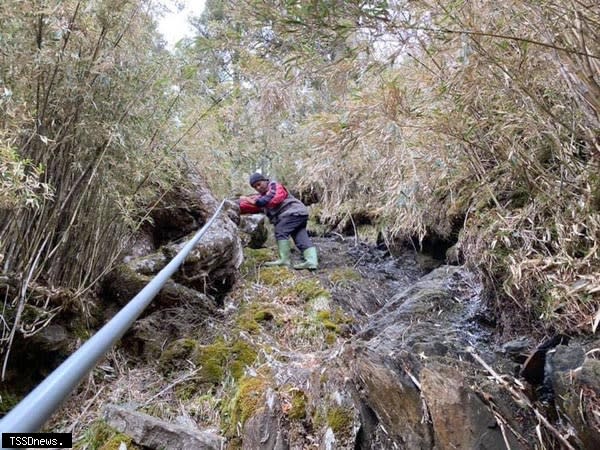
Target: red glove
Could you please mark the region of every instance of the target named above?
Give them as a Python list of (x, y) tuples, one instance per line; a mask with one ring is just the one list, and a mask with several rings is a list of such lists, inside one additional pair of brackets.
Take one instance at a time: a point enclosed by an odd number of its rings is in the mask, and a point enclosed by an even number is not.
[(251, 214), (260, 213), (261, 209), (247, 200), (243, 198), (239, 200), (239, 202), (240, 210), (241, 214)]

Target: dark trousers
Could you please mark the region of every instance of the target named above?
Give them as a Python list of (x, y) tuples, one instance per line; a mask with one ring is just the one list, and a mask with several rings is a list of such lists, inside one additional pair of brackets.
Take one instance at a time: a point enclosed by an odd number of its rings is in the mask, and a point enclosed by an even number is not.
[(302, 251), (314, 246), (308, 235), (306, 228), (308, 219), (308, 216), (303, 216), (291, 215), (287, 216), (281, 217), (274, 228), (275, 236), (276, 240), (286, 240), (291, 236), (297, 248)]

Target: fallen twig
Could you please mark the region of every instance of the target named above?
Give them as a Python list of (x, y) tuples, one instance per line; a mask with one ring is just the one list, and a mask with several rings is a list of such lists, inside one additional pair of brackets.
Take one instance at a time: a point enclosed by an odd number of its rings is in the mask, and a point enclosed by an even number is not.
[(508, 383), (504, 377), (500, 375), (492, 368), (478, 355), (469, 349), (469, 354), (479, 363), (505, 388), (520, 402), (530, 408), (541, 423), (569, 450), (576, 450), (563, 435), (547, 420), (545, 416), (538, 411), (525, 394), (515, 389), (512, 385)]

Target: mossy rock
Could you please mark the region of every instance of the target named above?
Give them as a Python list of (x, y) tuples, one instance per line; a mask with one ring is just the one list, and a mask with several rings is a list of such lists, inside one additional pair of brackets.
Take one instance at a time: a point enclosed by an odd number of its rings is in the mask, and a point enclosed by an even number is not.
[(243, 376), (245, 368), (253, 364), (257, 357), (257, 352), (251, 345), (242, 340), (237, 340), (231, 343), (226, 342), (222, 339), (219, 339), (212, 344), (207, 346), (199, 347), (192, 358), (193, 362), (199, 367), (201, 367), (200, 374), (201, 381), (216, 385), (221, 383), (228, 372), (236, 381)]
[(303, 391), (299, 390), (293, 390), (292, 393), (291, 403), (291, 407), (288, 413), (288, 418), (291, 420), (300, 421), (305, 419), (307, 415), (307, 399), (306, 395)]
[(246, 421), (253, 415), (263, 409), (265, 404), (265, 397), (266, 389), (269, 383), (269, 379), (262, 376), (255, 377), (244, 377), (240, 379), (235, 393), (229, 405), (228, 409), (223, 416), (224, 421), (225, 436), (235, 436), (239, 423), (242, 427)]
[(327, 424), (332, 430), (335, 434), (342, 435), (348, 434), (351, 432), (353, 421), (353, 415), (351, 409), (335, 406), (328, 409), (326, 416), (327, 420)]
[(166, 375), (174, 371), (183, 369), (186, 365), (186, 361), (195, 351), (198, 346), (198, 344), (196, 340), (188, 338), (184, 338), (175, 341), (169, 345), (159, 358), (159, 368), (162, 373)]

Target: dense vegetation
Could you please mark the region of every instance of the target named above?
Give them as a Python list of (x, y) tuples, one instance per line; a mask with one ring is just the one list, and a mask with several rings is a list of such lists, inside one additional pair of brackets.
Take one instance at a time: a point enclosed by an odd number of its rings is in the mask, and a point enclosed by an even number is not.
[(143, 220), (158, 192), (165, 192), (177, 177), (180, 153), (195, 161), (218, 195), (225, 196), (243, 188), (248, 171), (260, 167), (320, 199), (314, 210), (322, 224), (341, 227), (353, 222), (367, 222), (389, 240), (435, 236), (456, 240), (467, 263), (484, 275), (495, 291), (496, 306), (513, 317), (500, 323), (511, 327), (516, 317), (540, 322), (546, 329), (588, 333), (596, 330), (600, 316), (600, 141), (600, 5), (577, 1), (397, 1), (208, 1), (204, 15), (196, 20), (197, 38), (181, 42), (173, 53), (165, 51), (155, 33), (151, 2), (141, 0), (84, 2), (75, 0), (25, 2), (6, 0), (0, 6), (0, 170), (0, 284), (6, 294), (2, 341), (6, 351), (16, 334), (31, 335), (66, 307), (85, 309), (84, 297), (107, 270)]
[(500, 323), (510, 328), (517, 322), (539, 322), (549, 331), (594, 332), (598, 324), (600, 211), (599, 145), (600, 83), (599, 6), (575, 1), (507, 2), (372, 1), (248, 2), (210, 2), (200, 36), (191, 46), (196, 54), (219, 56), (223, 69), (218, 85), (229, 85), (237, 94), (219, 118), (226, 129), (231, 130), (220, 147), (238, 155), (250, 154), (257, 163), (267, 161), (271, 172), (318, 194), (320, 221), (341, 227), (348, 222), (373, 224), (388, 240), (434, 236), (456, 240), (468, 264), (480, 271), (496, 290), (497, 310), (508, 318)]
[(132, 233), (144, 218), (143, 208), (158, 189), (165, 189), (176, 176), (176, 157), (172, 145), (181, 133), (173, 123), (180, 93), (171, 87), (176, 81), (171, 56), (159, 46), (148, 4), (137, 0), (88, 2), (66, 0), (33, 2), (5, 1), (0, 6), (1, 45), (0, 68), (0, 187), (0, 259), (3, 265), (1, 283), (4, 300), (2, 342), (5, 357), (16, 335), (32, 336), (64, 309), (75, 309), (84, 315), (86, 294), (108, 270)]

